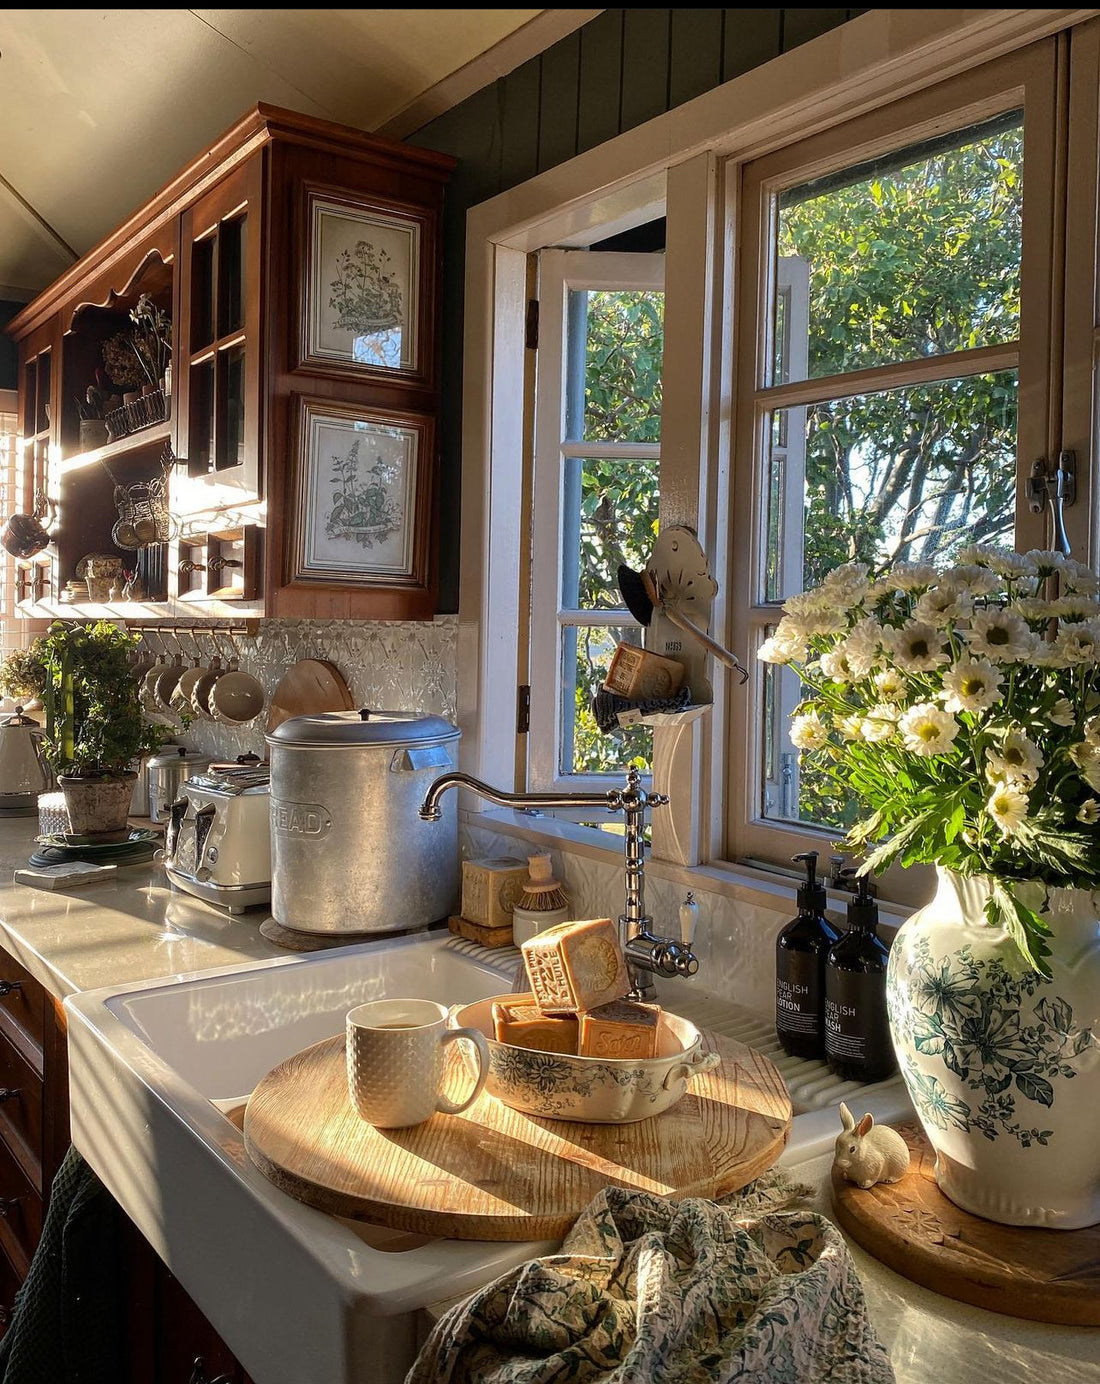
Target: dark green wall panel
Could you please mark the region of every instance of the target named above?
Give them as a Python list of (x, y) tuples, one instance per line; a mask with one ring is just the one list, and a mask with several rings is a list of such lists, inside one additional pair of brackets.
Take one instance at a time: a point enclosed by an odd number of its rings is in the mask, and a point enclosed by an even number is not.
[(623, 76), (620, 106), (620, 130), (630, 129), (666, 111), (669, 107), (668, 97), (670, 50), (671, 9), (626, 9), (623, 39)]
[(4, 332), (4, 327), (26, 304), (22, 302), (15, 302), (0, 298), (0, 389), (16, 389), (18, 385), (18, 349), (15, 341)]
[(669, 65), (669, 109), (718, 86), (722, 79), (724, 11), (719, 9), (684, 9), (672, 11)]
[(728, 81), (778, 56), (780, 50), (783, 10), (747, 8), (724, 11), (725, 19), (723, 81)]
[(580, 60), (578, 106), (578, 153), (611, 139), (621, 131), (619, 122), (623, 57), (623, 34), (625, 11), (620, 9), (605, 11), (580, 30)]
[(472, 206), (755, 67), (865, 11), (833, 10), (786, 10), (620, 9), (603, 11), (588, 24), (422, 128), (409, 142), (450, 153), (460, 161), (448, 190), (444, 220), (444, 276), (442, 346), (440, 611), (457, 610), (459, 560), (458, 537), (461, 449), (462, 318), (466, 211)]
[(577, 151), (578, 105), (580, 61), (580, 36), (578, 31), (547, 50), (543, 57), (540, 102), (538, 166), (540, 171), (553, 167), (573, 157)]

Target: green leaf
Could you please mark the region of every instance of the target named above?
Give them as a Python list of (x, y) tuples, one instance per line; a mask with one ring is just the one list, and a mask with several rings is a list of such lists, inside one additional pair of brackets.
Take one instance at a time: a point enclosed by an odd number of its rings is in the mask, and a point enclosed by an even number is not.
[(1015, 1079), (1016, 1088), (1027, 1098), (1047, 1106), (1052, 1106), (1054, 1098), (1054, 1090), (1050, 1082), (1032, 1073), (1017, 1073)]

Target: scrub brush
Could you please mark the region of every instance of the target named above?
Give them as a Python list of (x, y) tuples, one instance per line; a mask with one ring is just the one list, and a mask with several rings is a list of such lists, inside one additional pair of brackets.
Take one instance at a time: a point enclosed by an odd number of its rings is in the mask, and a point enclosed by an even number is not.
[(547, 854), (532, 854), (528, 858), (529, 875), (517, 906), (527, 912), (552, 912), (568, 907), (568, 898), (558, 881), (553, 877), (551, 856)]

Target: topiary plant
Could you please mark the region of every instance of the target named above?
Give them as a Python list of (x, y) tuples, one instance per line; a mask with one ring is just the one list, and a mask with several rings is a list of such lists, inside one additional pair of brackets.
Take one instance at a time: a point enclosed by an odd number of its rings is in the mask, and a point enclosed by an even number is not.
[(136, 759), (159, 748), (163, 736), (144, 720), (129, 658), (140, 637), (126, 632), (109, 622), (101, 621), (88, 625), (55, 622), (38, 644), (45, 673), (43, 700), (46, 712), (45, 753), (56, 774), (85, 779), (118, 779), (125, 776)]

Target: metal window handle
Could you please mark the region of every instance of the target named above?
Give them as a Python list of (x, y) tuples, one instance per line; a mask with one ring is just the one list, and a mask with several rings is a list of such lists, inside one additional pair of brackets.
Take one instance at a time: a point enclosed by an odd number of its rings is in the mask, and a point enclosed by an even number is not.
[(1035, 461), (1025, 488), (1031, 513), (1040, 514), (1049, 503), (1052, 519), (1052, 548), (1068, 557), (1072, 552), (1064, 520), (1064, 509), (1074, 503), (1076, 498), (1076, 455), (1072, 450), (1063, 450), (1058, 453), (1056, 465), (1051, 469), (1045, 459)]
[(6, 997), (14, 992), (21, 991), (23, 987), (22, 982), (14, 981), (0, 980), (0, 998)]

